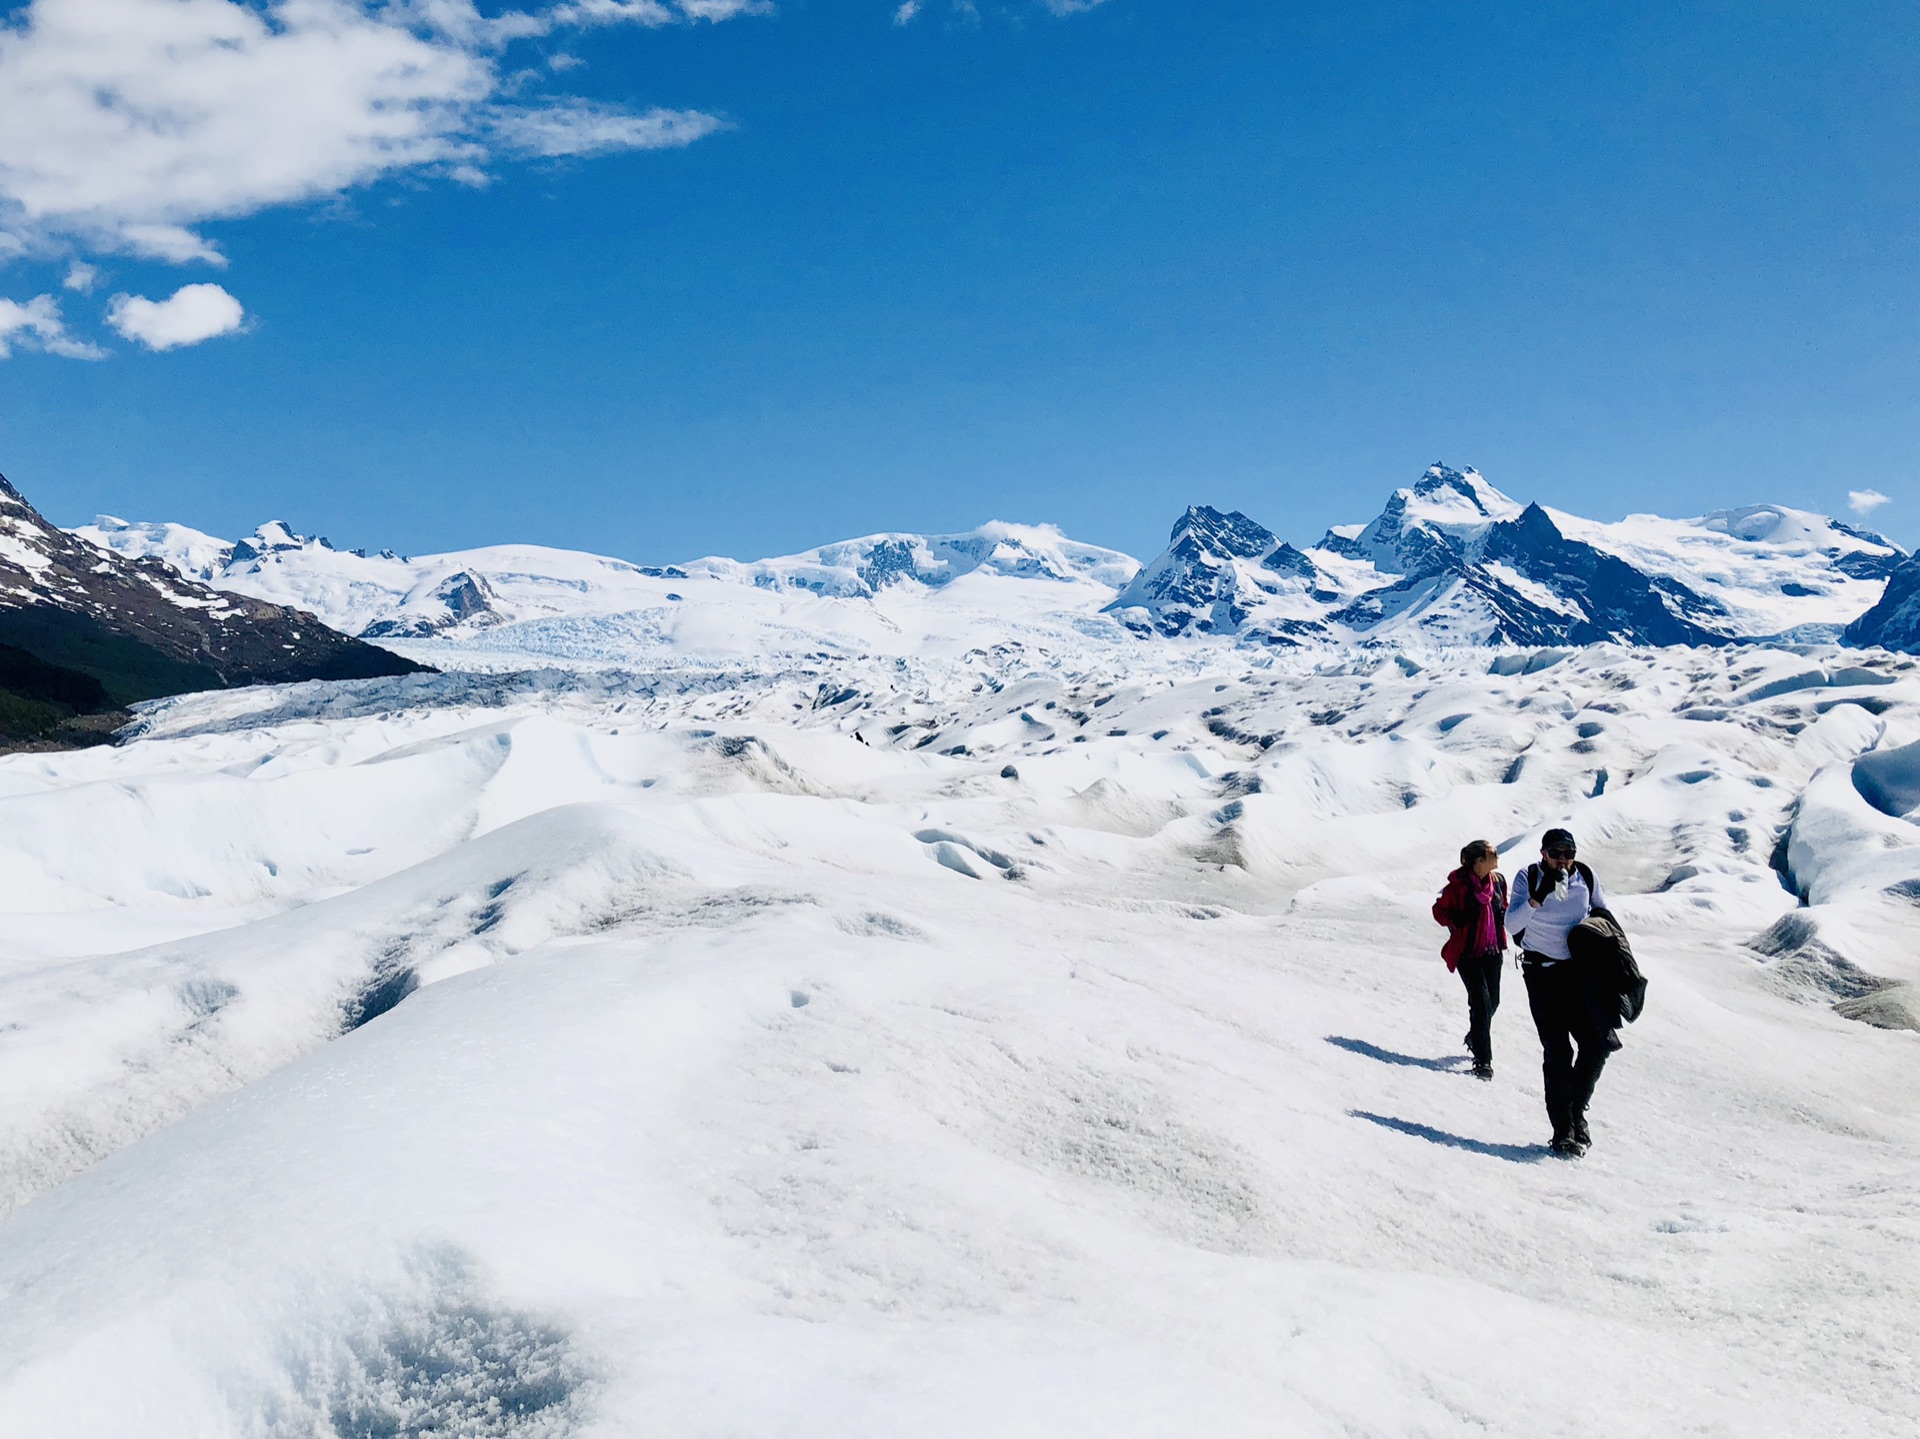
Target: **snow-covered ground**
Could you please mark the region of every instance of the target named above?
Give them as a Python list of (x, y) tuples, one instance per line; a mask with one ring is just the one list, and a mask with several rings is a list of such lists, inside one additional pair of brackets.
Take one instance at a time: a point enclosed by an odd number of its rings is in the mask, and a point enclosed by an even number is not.
[[(38, 1436), (611, 1435), (1883, 1435), (1920, 1433), (1920, 989), (1920, 662), (1871, 651), (1759, 649), (1321, 657), (1141, 640), (1069, 605), (1011, 637), (963, 623), (965, 577), (932, 594), (861, 603), (865, 632), (809, 643), (804, 598), (783, 592), (725, 636), (608, 631), (591, 670), (456, 674), (198, 695), (148, 708), (140, 737), (115, 749), (0, 759), (0, 1430)], [(1464, 1001), (1425, 909), (1466, 839), (1493, 838), (1516, 868), (1552, 823), (1570, 824), (1635, 937), (1651, 995), (1600, 1084), (1586, 1159), (1552, 1160), (1521, 977), (1507, 973), (1492, 1086), (1466, 1076)]]

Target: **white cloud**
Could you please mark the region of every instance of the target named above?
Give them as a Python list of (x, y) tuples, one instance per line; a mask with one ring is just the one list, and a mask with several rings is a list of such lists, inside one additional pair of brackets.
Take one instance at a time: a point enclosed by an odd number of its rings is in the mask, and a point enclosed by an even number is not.
[(678, 0), (678, 7), (688, 18), (716, 23), (743, 15), (771, 15), (776, 8), (770, 0)]
[(105, 358), (105, 352), (96, 346), (75, 339), (67, 333), (57, 302), (51, 294), (43, 294), (23, 303), (0, 297), (0, 359), (9, 358), (15, 346), (40, 350), (70, 358), (96, 359)]
[[(396, 172), (423, 169), (475, 173), (496, 146), (532, 155), (581, 154), (689, 143), (717, 127), (682, 111), (625, 112), (584, 102), (512, 102), (496, 54), (509, 42), (571, 26), (718, 21), (768, 8), (757, 0), (575, 0), (544, 11), (483, 16), (471, 0), (270, 0), (260, 7), (229, 0), (34, 0), (0, 28), (0, 247), (51, 249), (64, 240), (171, 261), (220, 261), (196, 225), (334, 194)], [(570, 123), (581, 130), (571, 145), (560, 134)]]
[(1854, 512), (1863, 516), (1890, 502), (1890, 497), (1876, 490), (1849, 490), (1849, 505)]
[(63, 282), (64, 288), (81, 293), (90, 293), (98, 279), (98, 270), (93, 266), (82, 261), (76, 260), (71, 264)]
[(1062, 16), (1089, 11), (1105, 3), (1107, 0), (1042, 0), (1043, 7), (1056, 16)]
[(241, 304), (219, 284), (201, 283), (183, 286), (166, 300), (158, 301), (122, 293), (113, 298), (107, 317), (109, 325), (125, 337), (158, 352), (197, 343), (241, 329), (245, 316)]
[(895, 26), (904, 26), (910, 23), (920, 11), (921, 7), (920, 0), (905, 0), (898, 7), (894, 13), (893, 22)]
[(703, 112), (656, 109), (639, 114), (582, 100), (568, 100), (537, 107), (502, 108), (487, 129), (499, 149), (539, 157), (587, 156), (624, 150), (681, 147), (724, 127), (724, 122)]
[(673, 4), (658, 0), (567, 0), (545, 14), (552, 24), (566, 26), (587, 24), (636, 23), (651, 27), (667, 25), (683, 20), (700, 20), (716, 23), (744, 15), (772, 14), (775, 8), (769, 0), (674, 0)]

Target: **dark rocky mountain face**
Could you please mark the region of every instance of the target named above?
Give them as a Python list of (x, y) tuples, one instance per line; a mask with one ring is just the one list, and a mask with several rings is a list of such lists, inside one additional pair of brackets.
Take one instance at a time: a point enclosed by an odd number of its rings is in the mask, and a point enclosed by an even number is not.
[(1192, 556), (1225, 555), (1251, 559), (1260, 559), (1280, 543), (1273, 533), (1238, 511), (1223, 514), (1209, 506), (1192, 506), (1173, 527), (1169, 546), (1176, 553)]
[(1846, 629), (1845, 636), (1850, 643), (1863, 646), (1880, 646), (1909, 653), (1920, 653), (1920, 553), (1906, 557), (1890, 574), (1886, 588), (1877, 604)]
[[(1725, 644), (1730, 637), (1696, 622), (1695, 618), (1725, 617), (1721, 607), (1669, 576), (1648, 575), (1622, 559), (1562, 535), (1544, 509), (1535, 502), (1516, 519), (1491, 525), (1480, 549), (1481, 561), (1505, 562), (1523, 577), (1542, 585), (1578, 609), (1578, 616), (1558, 616), (1560, 632), (1549, 640), (1579, 644), (1611, 641), (1633, 645)], [(1511, 643), (1540, 643), (1531, 636)]]
[(1406, 577), (1385, 587), (1369, 591), (1329, 616), (1333, 624), (1357, 631), (1370, 630), (1403, 616), (1430, 618), (1424, 627), (1445, 638), (1451, 630), (1478, 621), (1482, 632), (1497, 636), (1491, 643), (1533, 645), (1564, 642), (1570, 617), (1540, 605), (1477, 567), (1459, 567)]
[(492, 588), (483, 576), (461, 571), (445, 577), (430, 593), (428, 600), (438, 606), (425, 615), (403, 615), (375, 621), (361, 631), (361, 638), (369, 640), (384, 638), (429, 638), (457, 624), (497, 615)]
[(47, 730), (74, 714), (200, 689), (300, 680), (362, 678), (422, 671), (423, 665), (340, 634), (302, 612), (201, 586), (156, 559), (131, 560), (88, 544), (47, 522), (4, 477), (0, 477), (0, 683), (16, 713), (13, 732)]

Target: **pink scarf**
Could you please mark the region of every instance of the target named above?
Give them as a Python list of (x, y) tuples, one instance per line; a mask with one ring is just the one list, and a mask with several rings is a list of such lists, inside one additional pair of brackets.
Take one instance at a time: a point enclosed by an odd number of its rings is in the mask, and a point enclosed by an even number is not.
[(1466, 951), (1470, 957), (1498, 953), (1500, 948), (1495, 905), (1495, 879), (1491, 873), (1483, 879), (1475, 877), (1470, 870), (1464, 876), (1468, 892), (1478, 906), (1478, 914), (1473, 940)]

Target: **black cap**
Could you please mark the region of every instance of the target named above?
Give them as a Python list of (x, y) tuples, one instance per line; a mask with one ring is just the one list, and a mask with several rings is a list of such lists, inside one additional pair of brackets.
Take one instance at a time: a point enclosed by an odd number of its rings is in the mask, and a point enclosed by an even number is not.
[(1541, 843), (1542, 849), (1547, 849), (1557, 846), (1561, 846), (1578, 849), (1574, 837), (1570, 831), (1564, 828), (1551, 828), (1543, 835)]

